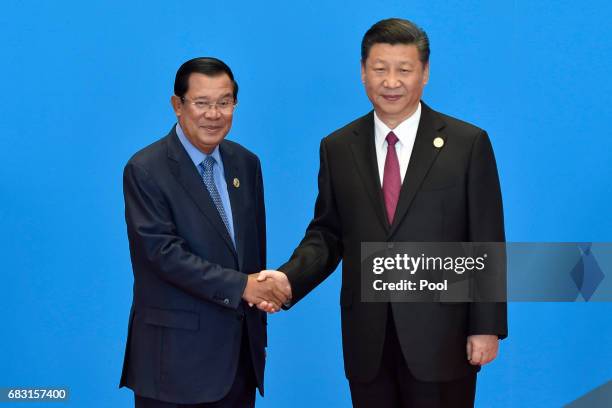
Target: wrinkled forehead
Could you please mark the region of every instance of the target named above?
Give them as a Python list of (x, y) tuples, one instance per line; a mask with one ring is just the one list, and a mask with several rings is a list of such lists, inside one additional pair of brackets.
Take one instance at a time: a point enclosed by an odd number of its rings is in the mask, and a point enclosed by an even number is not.
[(219, 99), (227, 97), (233, 97), (233, 83), (227, 74), (223, 73), (214, 76), (210, 76), (199, 73), (192, 73), (189, 78), (188, 87), (186, 94), (189, 98), (196, 99)]

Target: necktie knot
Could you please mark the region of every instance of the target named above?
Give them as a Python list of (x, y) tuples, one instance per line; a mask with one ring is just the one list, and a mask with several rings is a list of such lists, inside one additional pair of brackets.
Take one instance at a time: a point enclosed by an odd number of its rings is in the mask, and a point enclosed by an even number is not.
[(203, 169), (208, 170), (212, 170), (213, 167), (216, 162), (215, 158), (212, 156), (207, 156), (202, 162), (200, 165), (201, 165)]
[(386, 137), (386, 140), (389, 146), (393, 147), (399, 140), (397, 136), (391, 131), (391, 133), (390, 131)]

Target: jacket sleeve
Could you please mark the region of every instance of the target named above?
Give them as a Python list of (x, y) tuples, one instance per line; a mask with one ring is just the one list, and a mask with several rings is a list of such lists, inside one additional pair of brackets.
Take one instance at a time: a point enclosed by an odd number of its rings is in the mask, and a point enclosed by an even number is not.
[(178, 235), (171, 211), (161, 191), (146, 169), (134, 163), (128, 163), (124, 170), (123, 181), (126, 221), (133, 265), (151, 273), (155, 273), (162, 279), (188, 293), (199, 298), (216, 303), (224, 307), (235, 309), (239, 306), (247, 279), (247, 275), (232, 269), (224, 268), (217, 264), (209, 262), (192, 252), (184, 239)]
[(315, 205), (314, 216), (307, 228), (305, 235), (287, 263), (277, 269), (286, 273), (291, 285), (293, 298), (291, 304), (295, 304), (317, 286), (335, 270), (341, 259), (343, 251), (340, 226), (340, 219), (335, 203), (329, 166), (327, 149), (323, 138), (320, 147), (320, 167), (318, 177), (318, 194)]
[[(467, 191), (468, 197), (468, 212), (469, 242), (505, 242), (505, 236), (502, 200), (498, 173), (493, 151), (490, 141), (486, 132), (482, 131), (475, 139), (472, 149), (469, 167)], [(470, 308), (468, 334), (496, 334), (500, 338), (505, 338), (508, 332), (507, 323), (507, 304), (503, 302), (472, 302)], [(491, 283), (491, 287), (505, 287), (506, 270), (504, 261), (502, 273), (496, 273), (494, 277), (497, 281)], [(500, 256), (505, 260), (505, 250)]]

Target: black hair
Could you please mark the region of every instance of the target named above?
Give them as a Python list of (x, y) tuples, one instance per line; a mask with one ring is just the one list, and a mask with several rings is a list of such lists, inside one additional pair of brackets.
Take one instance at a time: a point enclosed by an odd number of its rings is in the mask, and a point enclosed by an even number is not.
[(363, 64), (367, 60), (370, 50), (373, 45), (381, 43), (393, 45), (398, 44), (413, 44), (417, 47), (420, 61), (425, 65), (429, 60), (430, 52), (428, 36), (425, 31), (410, 21), (404, 19), (394, 18), (390, 18), (375, 23), (365, 34), (362, 40), (361, 47), (361, 58)]
[(234, 78), (232, 71), (224, 62), (216, 58), (210, 57), (199, 57), (190, 60), (181, 65), (176, 74), (174, 85), (174, 94), (180, 98), (183, 99), (188, 90), (189, 82), (189, 78), (192, 73), (198, 73), (210, 76), (217, 76), (224, 73), (228, 75), (233, 85), (233, 96), (235, 101), (237, 101), (238, 91), (238, 85)]

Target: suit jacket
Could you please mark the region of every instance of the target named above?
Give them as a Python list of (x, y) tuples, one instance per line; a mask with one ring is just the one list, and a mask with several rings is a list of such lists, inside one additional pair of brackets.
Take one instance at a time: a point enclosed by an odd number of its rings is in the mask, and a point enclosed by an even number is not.
[[(361, 303), (360, 268), (361, 242), (468, 242), (501, 242), (505, 241), (501, 195), (497, 171), (491, 144), (485, 131), (469, 124), (434, 111), (422, 102), (422, 111), (415, 142), (392, 225), (388, 225), (375, 152), (373, 112), (369, 113), (323, 139), (320, 148), (320, 166), (315, 213), (303, 239), (288, 262), (279, 268), (287, 274), (292, 287), (294, 304), (326, 278), (342, 260), (342, 286), (340, 295), (345, 373), (350, 380), (367, 382), (374, 378), (378, 370), (382, 353), (388, 311), (392, 310), (399, 341), (409, 369), (419, 379), (429, 381), (445, 381), (459, 378), (479, 369), (470, 365), (466, 358), (466, 337), (473, 334), (496, 334), (503, 338), (507, 335), (506, 303), (391, 303)], [(434, 148), (433, 141), (437, 137), (444, 139), (443, 149)]]
[[(128, 162), (124, 171), (125, 212), (134, 279), (133, 302), (129, 319), (128, 337), (120, 386), (127, 386), (140, 396), (184, 404), (217, 401), (227, 394), (233, 382), (238, 365), (243, 328), (247, 326), (251, 353), (259, 389), (263, 396), (263, 379), (266, 339), (266, 315), (255, 308), (246, 307), (241, 298), (249, 273), (265, 269), (266, 259), (265, 215), (261, 169), (258, 158), (240, 145), (224, 140), (220, 145), (234, 222), (236, 249), (196, 168), (179, 140), (174, 127), (167, 136), (138, 152)], [(238, 178), (239, 186), (233, 180)]]

